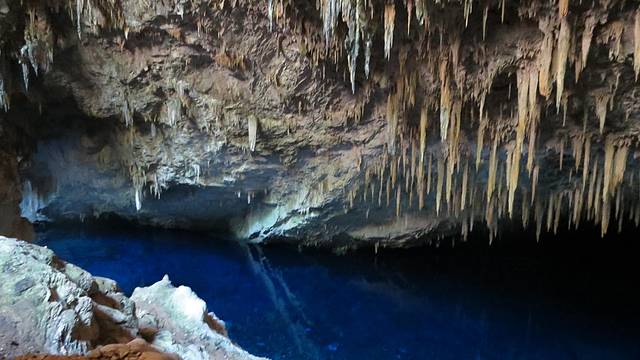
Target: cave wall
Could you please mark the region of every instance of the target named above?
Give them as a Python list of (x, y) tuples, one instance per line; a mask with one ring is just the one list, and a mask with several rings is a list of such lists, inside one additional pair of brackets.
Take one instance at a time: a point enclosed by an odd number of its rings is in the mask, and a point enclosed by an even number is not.
[(50, 221), (79, 220), (113, 214), (141, 223), (170, 227), (228, 230), (245, 239), (295, 239), (311, 244), (411, 244), (456, 233), (464, 235), (477, 223), (484, 223), (494, 237), (503, 221), (515, 221), (547, 231), (588, 221), (600, 223), (603, 234), (616, 219), (640, 220), (636, 174), (638, 121), (637, 74), (640, 69), (640, 15), (633, 2), (623, 1), (406, 1), (226, 1), (54, 0), (46, 2), (0, 3), (0, 30), (2, 34), (2, 104), (16, 98), (26, 100), (7, 106), (38, 109), (38, 116), (29, 117), (24, 134), (35, 145), (25, 158), (21, 182), (28, 181), (30, 212)]
[(34, 236), (32, 225), (26, 219), (21, 216), (19, 204), (21, 200), (20, 191), (21, 183), (18, 176), (18, 166), (15, 154), (11, 154), (0, 150), (0, 234), (28, 240), (32, 240)]

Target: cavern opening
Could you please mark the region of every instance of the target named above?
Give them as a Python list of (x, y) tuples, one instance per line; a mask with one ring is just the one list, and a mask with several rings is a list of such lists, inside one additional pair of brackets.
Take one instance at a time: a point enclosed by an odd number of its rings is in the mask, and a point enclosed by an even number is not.
[(9, 359), (275, 359), (640, 359), (639, 272), (636, 268), (640, 214), (639, 130), (640, 8), (636, 1), (614, 0), (303, 0), (0, 0), (0, 360)]

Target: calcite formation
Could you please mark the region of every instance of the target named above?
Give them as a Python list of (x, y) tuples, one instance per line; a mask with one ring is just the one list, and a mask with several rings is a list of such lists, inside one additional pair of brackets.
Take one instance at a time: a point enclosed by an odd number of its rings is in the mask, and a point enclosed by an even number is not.
[(136, 222), (171, 227), (223, 229), (254, 240), (285, 239), (305, 244), (345, 246), (373, 245), (404, 246), (458, 234), (465, 236), (480, 222), (494, 238), (504, 220), (534, 227), (538, 233), (588, 221), (600, 224), (603, 234), (628, 222), (640, 223), (637, 183), (638, 100), (636, 79), (640, 70), (640, 10), (634, 2), (618, 0), (549, 1), (331, 0), (309, 1), (101, 0), (25, 1), (18, 3), (0, 1), (0, 25), (3, 69), (0, 84), (3, 129), (16, 129), (13, 153), (20, 153), (21, 180), (41, 199), (38, 213), (52, 221), (117, 215)]

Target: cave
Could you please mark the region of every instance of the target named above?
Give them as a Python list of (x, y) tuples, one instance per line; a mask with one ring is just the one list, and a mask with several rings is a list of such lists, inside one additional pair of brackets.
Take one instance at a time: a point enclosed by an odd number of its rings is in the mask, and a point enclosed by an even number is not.
[(640, 93), (640, 6), (633, 0), (266, 0), (0, 0), (0, 360), (161, 359), (640, 359), (640, 303), (637, 230), (640, 226)]

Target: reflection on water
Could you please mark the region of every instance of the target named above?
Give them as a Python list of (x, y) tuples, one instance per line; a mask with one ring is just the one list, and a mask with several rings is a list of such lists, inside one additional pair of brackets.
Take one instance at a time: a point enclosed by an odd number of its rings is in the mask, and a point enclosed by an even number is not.
[(227, 325), (232, 338), (251, 353), (278, 359), (640, 359), (640, 332), (636, 321), (640, 318), (635, 306), (637, 282), (599, 288), (610, 281), (573, 267), (572, 262), (559, 269), (553, 261), (505, 257), (489, 261), (485, 252), (467, 257), (433, 255), (427, 250), (375, 255), (367, 253), (340, 257), (320, 252), (300, 252), (287, 248), (240, 245), (213, 236), (171, 231), (93, 229), (51, 229), (41, 232), (39, 242), (53, 249), (61, 257), (86, 269), (95, 275), (114, 278), (129, 295), (136, 286), (148, 286), (168, 274), (175, 285), (189, 285)]

